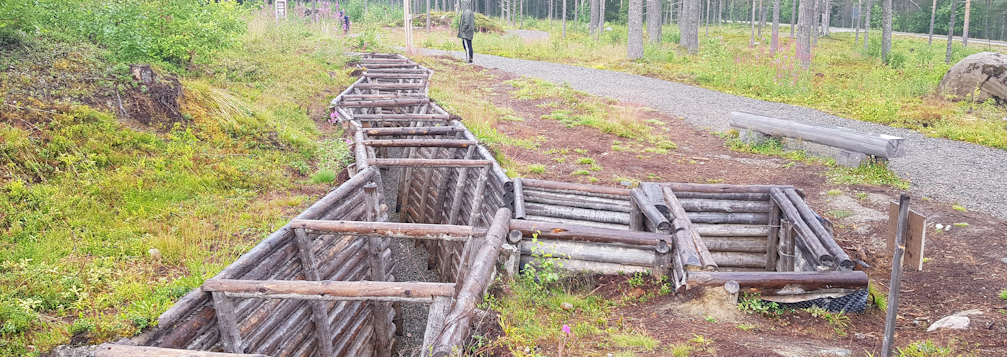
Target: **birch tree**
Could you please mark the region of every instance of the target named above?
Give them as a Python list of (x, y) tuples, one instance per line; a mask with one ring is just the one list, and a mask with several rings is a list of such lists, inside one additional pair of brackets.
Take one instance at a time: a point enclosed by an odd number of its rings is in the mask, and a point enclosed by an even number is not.
[(627, 58), (631, 60), (638, 59), (643, 57), (643, 24), (643, 0), (629, 0), (628, 19), (628, 34), (627, 38), (628, 44), (628, 51)]
[(863, 8), (862, 6), (863, 0), (858, 0), (857, 9), (857, 17), (853, 20), (855, 20), (855, 41), (854, 46), (858, 45), (860, 34), (860, 30), (862, 22), (863, 16)]
[(965, 9), (963, 28), (962, 37), (963, 37), (962, 41), (963, 47), (967, 47), (968, 43), (969, 34), (970, 10), (971, 0), (966, 0)]
[(791, 0), (792, 4), (792, 8), (790, 24), (790, 38), (793, 39), (795, 38), (795, 32), (796, 22), (798, 10), (798, 0)]
[(590, 8), (589, 31), (592, 36), (593, 36), (597, 33), (598, 29), (598, 24), (599, 0), (590, 0)]
[(750, 23), (751, 27), (751, 32), (750, 47), (754, 47), (755, 42), (756, 30), (756, 0), (752, 0), (751, 13), (751, 19)]
[(662, 7), (662, 0), (647, 0), (647, 32), (651, 42), (656, 44), (660, 44), (662, 40), (661, 36), (662, 24), (661, 15), (663, 14)]

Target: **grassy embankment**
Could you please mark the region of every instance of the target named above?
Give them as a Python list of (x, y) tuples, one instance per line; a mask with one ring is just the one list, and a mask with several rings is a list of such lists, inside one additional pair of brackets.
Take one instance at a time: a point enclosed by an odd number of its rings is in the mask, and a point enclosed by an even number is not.
[(85, 39), (52, 33), (5, 32), (0, 63), (0, 103), (0, 262), (0, 356), (36, 355), (64, 342), (96, 343), (133, 335), (151, 324), (173, 301), (210, 277), (318, 197), (350, 157), (337, 131), (326, 136), (315, 122), (327, 119), (322, 109), (329, 99), (350, 82), (342, 53), (345, 48), (372, 44), (373, 37), (357, 38), (347, 45), (333, 20), (313, 24), (293, 19), (278, 24), (264, 11), (238, 9), (240, 26), (236, 44), (193, 62), (152, 61), (159, 76), (177, 75), (185, 89), (180, 100), (182, 120), (175, 124), (168, 122), (144, 124), (115, 115), (117, 97), (148, 90), (132, 80), (124, 58)]
[[(970, 142), (1007, 150), (1007, 108), (989, 103), (952, 102), (937, 93), (937, 85), (950, 66), (943, 62), (945, 49), (943, 41), (927, 47), (926, 39), (895, 37), (889, 66), (881, 63), (880, 56), (880, 30), (871, 30), (870, 51), (862, 52), (862, 41), (855, 46), (853, 33), (838, 33), (818, 39), (811, 71), (802, 71), (795, 64), (793, 44), (788, 31), (781, 30), (781, 52), (774, 56), (769, 55), (769, 31), (764, 29), (762, 38), (756, 38), (757, 46), (749, 48), (750, 28), (742, 26), (711, 27), (709, 37), (701, 29), (699, 55), (686, 55), (676, 46), (679, 34), (676, 26), (664, 26), (663, 45), (657, 46), (647, 43), (644, 58), (638, 61), (626, 61), (626, 26), (611, 25), (614, 30), (603, 32), (600, 41), (594, 41), (586, 33), (584, 24), (580, 24), (577, 31), (568, 23), (567, 39), (563, 40), (559, 23), (555, 21), (550, 30), (548, 21), (525, 20), (525, 28), (551, 32), (549, 39), (528, 41), (511, 35), (477, 33), (474, 42), (477, 52), (510, 57), (554, 62), (619, 71), (697, 85), (707, 88), (748, 97), (809, 107), (844, 117), (916, 130), (930, 136)], [(423, 30), (416, 31), (414, 42), (419, 46), (452, 50), (460, 50), (452, 30), (441, 29), (428, 35)], [(988, 50), (979, 43), (965, 48), (955, 43), (952, 64), (970, 54)], [(1007, 52), (1004, 48), (992, 47), (993, 51)]]

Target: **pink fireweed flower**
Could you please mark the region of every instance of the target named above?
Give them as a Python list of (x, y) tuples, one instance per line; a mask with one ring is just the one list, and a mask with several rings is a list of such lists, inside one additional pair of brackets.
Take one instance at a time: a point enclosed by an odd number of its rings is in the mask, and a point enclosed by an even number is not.
[(569, 335), (571, 332), (571, 330), (569, 326), (564, 324), (562, 329), (564, 334)]

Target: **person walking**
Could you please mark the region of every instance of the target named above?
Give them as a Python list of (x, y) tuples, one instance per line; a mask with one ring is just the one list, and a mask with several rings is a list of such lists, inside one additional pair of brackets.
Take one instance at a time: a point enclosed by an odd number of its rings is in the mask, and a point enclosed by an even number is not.
[(473, 0), (461, 0), (461, 15), (459, 20), (458, 33), (457, 37), (462, 39), (463, 48), (466, 54), (466, 59), (468, 63), (473, 63), (473, 55), (472, 40), (475, 30), (475, 20), (473, 10)]

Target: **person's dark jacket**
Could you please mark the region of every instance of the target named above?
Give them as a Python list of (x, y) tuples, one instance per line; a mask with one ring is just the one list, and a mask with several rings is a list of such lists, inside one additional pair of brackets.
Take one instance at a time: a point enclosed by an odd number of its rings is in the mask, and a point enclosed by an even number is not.
[(475, 20), (473, 10), (473, 0), (462, 0), (460, 9), (461, 13), (457, 38), (472, 40), (475, 30)]

